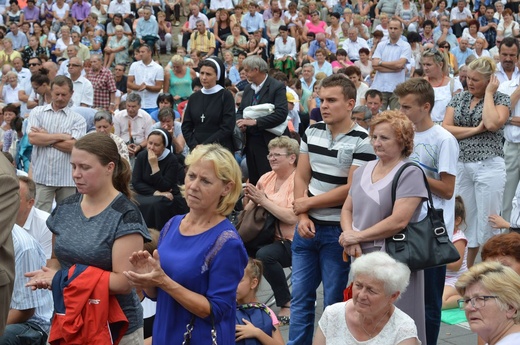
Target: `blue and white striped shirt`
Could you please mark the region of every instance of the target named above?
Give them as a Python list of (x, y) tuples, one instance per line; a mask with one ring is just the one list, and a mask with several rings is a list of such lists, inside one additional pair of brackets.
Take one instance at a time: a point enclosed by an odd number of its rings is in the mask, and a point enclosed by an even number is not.
[(15, 224), (12, 231), (13, 242), (15, 257), (15, 278), (13, 291), (10, 308), (17, 310), (25, 310), (35, 308), (35, 313), (28, 321), (38, 325), (44, 331), (48, 333), (50, 328), (50, 321), (53, 311), (53, 304), (51, 291), (46, 289), (39, 289), (34, 291), (29, 287), (25, 286), (27, 279), (24, 275), (25, 273), (38, 270), (46, 264), (46, 257), (40, 244), (22, 228)]
[[(56, 187), (76, 187), (72, 177), (72, 169), (70, 163), (70, 153), (65, 153), (55, 148), (48, 146), (41, 146), (33, 145), (32, 162), (33, 179), (36, 183)], [(57, 111), (53, 111), (52, 104), (37, 107), (32, 110), (28, 119), (27, 133), (30, 133), (32, 127), (43, 128), (50, 134), (64, 133), (69, 134), (76, 140), (80, 138), (86, 134), (86, 121), (82, 116), (72, 111), (69, 107)]]

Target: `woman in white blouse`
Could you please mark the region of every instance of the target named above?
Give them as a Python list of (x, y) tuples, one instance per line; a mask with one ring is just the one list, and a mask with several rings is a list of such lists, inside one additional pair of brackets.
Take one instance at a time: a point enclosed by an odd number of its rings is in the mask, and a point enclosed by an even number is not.
[(275, 39), (274, 62), (274, 67), (279, 70), (286, 74), (294, 77), (295, 63), (296, 53), (296, 40), (288, 35), (288, 27), (284, 25), (279, 27), (279, 31), (280, 35)]

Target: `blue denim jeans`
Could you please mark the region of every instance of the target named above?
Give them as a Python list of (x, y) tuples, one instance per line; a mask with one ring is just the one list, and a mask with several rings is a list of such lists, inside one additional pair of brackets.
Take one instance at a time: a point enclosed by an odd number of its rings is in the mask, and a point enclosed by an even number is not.
[(324, 307), (339, 302), (343, 301), (343, 291), (347, 285), (350, 263), (344, 262), (342, 257), (343, 249), (338, 242), (341, 231), (340, 226), (331, 226), (315, 225), (316, 233), (315, 237), (310, 239), (304, 239), (295, 231), (292, 247), (292, 287), (291, 316), (288, 345), (312, 345), (315, 316), (316, 291), (323, 280), (324, 302)]
[(38, 345), (42, 345), (46, 344), (47, 338), (47, 334), (39, 327), (33, 323), (29, 322), (21, 323), (7, 325), (4, 334), (0, 338), (0, 345), (23, 345), (27, 344)]
[(424, 282), (425, 314), (425, 320), (427, 344), (423, 345), (433, 345), (437, 344), (441, 321), (442, 297), (446, 273), (446, 266), (442, 266), (424, 270)]

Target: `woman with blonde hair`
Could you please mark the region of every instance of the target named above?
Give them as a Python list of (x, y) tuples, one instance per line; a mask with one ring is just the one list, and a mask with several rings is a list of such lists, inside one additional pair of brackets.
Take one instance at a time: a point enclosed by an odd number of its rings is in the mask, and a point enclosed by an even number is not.
[(188, 99), (192, 92), (191, 84), (193, 79), (197, 78), (196, 72), (191, 68), (185, 65), (184, 59), (179, 55), (174, 55), (171, 59), (171, 68), (169, 64), (164, 70), (165, 77), (163, 90), (174, 96), (174, 110), (177, 110), (177, 105), (182, 102)]
[(425, 75), (424, 79), (428, 81), (433, 88), (435, 93), (435, 102), (431, 114), (432, 120), (438, 124), (442, 124), (446, 108), (447, 105), (453, 96), (463, 90), (462, 85), (458, 79), (449, 77), (449, 65), (446, 58), (446, 54), (444, 54), (440, 51), (435, 49), (427, 49), (422, 54), (421, 59), (421, 63)]
[(479, 58), (468, 64), (467, 78), (468, 90), (455, 95), (448, 104), (442, 125), (458, 139), (460, 150), (457, 171), (456, 189), (462, 197), (467, 209), (467, 229), (465, 233), (468, 240), (468, 267), (472, 267), (480, 247), (496, 232), (488, 221), (488, 216), (495, 214), (500, 214), (506, 174), (503, 153), (503, 127), (509, 116), (510, 100), (509, 96), (498, 91), (499, 81), (495, 75), (496, 65), (492, 58)]
[(119, 64), (126, 64), (129, 58), (128, 47), (130, 43), (129, 39), (124, 33), (124, 27), (120, 25), (116, 25), (115, 30), (115, 35), (110, 37), (109, 38), (107, 46), (104, 50), (105, 51), (104, 60), (104, 67), (109, 68), (111, 67), (114, 61), (116, 65)]
[(520, 276), (512, 269), (497, 262), (483, 262), (472, 267), (460, 277), (455, 286), (462, 298), (458, 301), (460, 309), (464, 310), (471, 330), (475, 333), (489, 345), (515, 345), (520, 343)]
[(213, 337), (217, 344), (233, 344), (235, 340), (235, 316), (237, 287), (243, 275), (248, 259), (241, 239), (233, 226), (226, 217), (233, 209), (241, 193), (242, 188), (240, 168), (231, 152), (217, 144), (198, 145), (185, 160), (187, 171), (184, 185), (181, 190), (190, 210), (186, 215), (173, 217), (162, 230), (157, 249), (152, 255), (142, 250), (133, 253), (129, 259), (135, 268), (124, 273), (133, 285), (144, 290), (146, 295), (157, 300), (156, 321), (153, 330), (153, 344), (182, 344), (187, 327), (191, 329), (191, 344), (206, 344)]

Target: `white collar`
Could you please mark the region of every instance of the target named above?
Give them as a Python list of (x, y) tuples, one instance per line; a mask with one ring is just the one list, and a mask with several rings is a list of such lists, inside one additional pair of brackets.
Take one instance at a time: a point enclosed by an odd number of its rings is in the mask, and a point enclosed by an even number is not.
[(203, 94), (207, 94), (209, 95), (214, 94), (218, 92), (224, 88), (221, 85), (217, 84), (216, 85), (208, 89), (207, 89), (203, 87), (201, 90), (201, 91)]
[(261, 90), (267, 79), (268, 76), (267, 73), (263, 81), (258, 85), (257, 85), (253, 83), (251, 83), (251, 89), (252, 89), (257, 93)]

